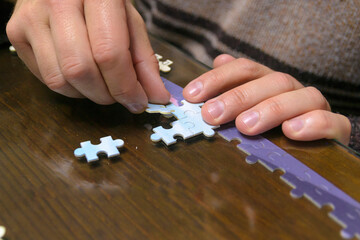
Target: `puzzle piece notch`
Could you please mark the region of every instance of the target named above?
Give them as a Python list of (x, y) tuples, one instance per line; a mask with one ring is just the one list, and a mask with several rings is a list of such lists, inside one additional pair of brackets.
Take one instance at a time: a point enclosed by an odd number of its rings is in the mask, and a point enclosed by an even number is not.
[(189, 130), (192, 126), (182, 123), (178, 120), (179, 121), (172, 122), (170, 125), (173, 127), (169, 129), (166, 129), (160, 126), (153, 129), (154, 133), (151, 136), (151, 140), (154, 142), (158, 142), (162, 140), (166, 145), (170, 145), (176, 143), (176, 139), (173, 137), (179, 136), (183, 138), (185, 140), (191, 137), (195, 136), (193, 132)]
[(157, 54), (155, 54), (156, 57), (158, 61), (159, 65), (160, 72), (161, 71), (166, 73), (171, 71), (171, 69), (170, 65), (174, 64), (172, 63), (174, 62), (168, 59), (164, 61), (161, 61), (163, 57), (161, 55)]
[(74, 155), (79, 158), (84, 157), (86, 158), (88, 163), (93, 162), (99, 160), (98, 155), (98, 154), (102, 153), (106, 154), (108, 158), (110, 158), (121, 155), (118, 149), (124, 146), (124, 141), (120, 139), (113, 140), (111, 136), (107, 136), (100, 139), (101, 143), (97, 145), (93, 145), (90, 141), (80, 142), (81, 148), (77, 148), (74, 152)]
[(185, 100), (181, 100), (182, 105), (178, 106), (171, 104), (165, 106), (161, 105), (157, 105), (151, 104), (146, 111), (150, 113), (160, 113), (166, 116), (170, 115), (176, 117), (178, 120), (171, 123), (172, 128), (166, 129), (160, 126), (153, 129), (154, 133), (151, 136), (151, 140), (155, 142), (162, 140), (165, 144), (170, 145), (176, 143), (176, 139), (173, 137), (180, 136), (185, 140), (194, 136), (201, 134), (203, 134), (207, 137), (211, 137), (215, 135), (215, 131), (213, 129), (220, 126), (213, 126), (208, 124), (202, 119), (201, 112), (201, 107), (203, 103), (194, 104), (190, 103)]

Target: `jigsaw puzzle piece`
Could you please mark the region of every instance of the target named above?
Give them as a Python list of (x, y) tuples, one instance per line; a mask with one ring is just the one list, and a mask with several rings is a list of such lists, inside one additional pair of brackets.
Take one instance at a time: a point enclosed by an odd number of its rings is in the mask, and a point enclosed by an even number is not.
[(342, 193), (338, 194), (335, 189), (326, 185), (316, 186), (312, 181), (312, 176), (311, 172), (308, 172), (308, 177), (305, 179), (298, 177), (298, 176), (288, 172), (280, 177), (291, 186), (294, 188), (291, 192), (291, 196), (298, 198), (304, 196), (320, 208), (325, 205), (329, 205), (333, 207), (333, 209), (329, 214), (334, 220), (344, 227), (340, 233), (342, 237), (346, 239), (350, 239), (354, 237), (360, 238), (360, 233), (359, 229), (360, 225), (360, 209), (357, 203), (353, 199), (349, 198), (346, 194)]
[(159, 67), (160, 71), (167, 73), (165, 72), (170, 72), (171, 70), (170, 64), (171, 66), (173, 63), (174, 62), (168, 59), (165, 61), (159, 61)]
[(101, 143), (97, 145), (93, 145), (90, 141), (82, 142), (80, 143), (81, 147), (82, 148), (78, 148), (74, 151), (74, 155), (79, 158), (84, 157), (84, 155), (88, 163), (99, 160), (98, 156), (96, 156), (100, 153), (106, 153), (109, 158), (120, 155), (120, 153), (118, 149), (119, 148), (123, 147), (124, 143), (124, 141), (120, 139), (113, 140), (111, 136), (107, 136), (100, 139)]
[(168, 118), (170, 118), (174, 115), (172, 113), (173, 111), (173, 110), (166, 107), (165, 105), (155, 104), (148, 103), (148, 106), (146, 110), (145, 111), (149, 113), (159, 113), (163, 115)]
[(148, 103), (148, 105), (146, 111), (146, 112), (151, 113), (156, 113), (167, 114), (171, 114), (171, 110), (169, 110), (169, 109), (165, 107), (165, 105), (158, 104), (154, 104)]
[(201, 115), (201, 113), (195, 113), (195, 115), (192, 111), (188, 111), (184, 114), (188, 117), (178, 120), (181, 122), (186, 123), (190, 123), (194, 126), (193, 127), (189, 129), (195, 135), (203, 134), (207, 137), (212, 137), (215, 135), (215, 131), (213, 129), (220, 127), (218, 126), (210, 125), (206, 123), (203, 119)]
[(176, 105), (180, 105), (181, 100), (185, 99), (184, 98), (182, 92), (183, 92), (183, 88), (174, 83), (170, 81), (165, 78), (161, 77), (162, 80), (164, 84), (166, 89), (171, 93), (171, 99), (170, 101)]
[(157, 54), (155, 54), (156, 57), (158, 61), (159, 65), (159, 67), (160, 71), (165, 72), (167, 72), (171, 71), (170, 65), (174, 64), (173, 63), (173, 61), (169, 60), (169, 59), (165, 61), (162, 61), (163, 57), (161, 55)]
[(317, 206), (321, 207), (327, 204), (332, 205), (335, 209), (328, 214), (336, 221), (340, 223), (344, 227), (340, 234), (344, 238), (352, 238), (355, 236), (360, 239), (360, 204), (355, 200), (301, 162), (272, 143), (268, 140), (260, 136), (251, 137), (243, 135), (239, 132), (233, 124), (224, 127), (218, 132), (222, 137), (229, 141), (238, 139), (241, 143), (237, 147), (249, 155), (246, 159), (247, 162), (252, 164), (258, 162), (273, 172), (277, 169), (281, 169), (284, 173), (280, 178), (294, 189), (289, 194), (295, 198), (299, 198), (303, 196), (307, 198)]
[(151, 113), (159, 113), (165, 115), (165, 117), (169, 117), (173, 116), (179, 120), (187, 117), (186, 113), (197, 114), (201, 114), (201, 106), (205, 103), (199, 103), (195, 104), (187, 102), (186, 100), (181, 101), (182, 105), (180, 106), (176, 106), (176, 105), (172, 103), (164, 106), (165, 105), (153, 104), (149, 103), (146, 112)]
[(166, 145), (170, 145), (176, 143), (176, 139), (173, 137), (178, 136), (180, 136), (185, 140), (189, 138), (195, 136), (193, 135), (195, 134), (188, 129), (193, 127), (194, 126), (190, 123), (182, 123), (178, 121), (174, 121), (176, 122), (171, 123), (172, 128), (168, 129), (164, 129), (164, 128), (160, 126), (153, 129), (154, 133), (154, 134), (151, 135), (151, 140), (154, 142), (158, 142), (162, 140)]

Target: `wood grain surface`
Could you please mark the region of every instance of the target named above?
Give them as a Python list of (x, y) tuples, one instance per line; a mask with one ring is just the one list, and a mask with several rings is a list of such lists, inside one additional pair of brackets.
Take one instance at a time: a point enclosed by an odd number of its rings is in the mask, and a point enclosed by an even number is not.
[[(2, 48), (0, 54), (0, 223), (7, 228), (6, 240), (23, 239), (194, 239), (340, 239), (339, 231), (341, 227), (327, 216), (330, 207), (319, 209), (306, 199), (293, 199), (289, 194), (291, 188), (279, 179), (281, 172), (272, 173), (259, 164), (249, 165), (244, 161), (246, 154), (239, 151), (233, 142), (229, 143), (217, 135), (212, 139), (198, 137), (185, 142), (181, 140), (169, 149), (162, 144), (153, 144), (150, 139), (151, 131), (145, 125), (169, 124), (166, 119), (156, 114), (133, 115), (118, 104), (103, 107), (84, 99), (70, 99), (52, 92), (32, 75), (15, 55), (11, 55), (7, 48)], [(358, 201), (360, 201), (360, 160), (354, 153), (333, 141), (293, 142), (284, 137), (278, 128), (265, 134), (266, 137), (314, 170)], [(182, 86), (208, 69), (169, 45), (152, 37), (152, 43), (156, 52), (174, 61), (173, 70), (164, 77)], [(110, 160), (104, 157), (96, 164), (90, 165), (74, 157), (73, 152), (82, 141), (90, 140), (97, 145), (100, 138), (109, 135), (126, 141), (120, 157)]]

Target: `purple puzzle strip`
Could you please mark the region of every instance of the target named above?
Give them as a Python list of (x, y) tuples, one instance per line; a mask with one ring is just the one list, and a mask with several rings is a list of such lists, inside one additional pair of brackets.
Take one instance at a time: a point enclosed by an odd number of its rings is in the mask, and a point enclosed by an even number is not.
[[(335, 208), (328, 214), (343, 227), (340, 235), (344, 238), (349, 239), (355, 236), (360, 240), (360, 203), (355, 200), (331, 183), (301, 162), (287, 153), (283, 150), (268, 140), (259, 135), (250, 137), (242, 134), (237, 130), (233, 123), (222, 126), (218, 132), (223, 138), (229, 141), (236, 140), (241, 142), (236, 146), (249, 155), (246, 159), (247, 163), (252, 164), (259, 162), (272, 172), (277, 169), (279, 169), (285, 172), (280, 178), (294, 189), (290, 193), (292, 197), (297, 198), (304, 196), (319, 207), (329, 204)], [(163, 78), (166, 87), (172, 95), (173, 100), (177, 100), (178, 105), (183, 98), (181, 87)]]

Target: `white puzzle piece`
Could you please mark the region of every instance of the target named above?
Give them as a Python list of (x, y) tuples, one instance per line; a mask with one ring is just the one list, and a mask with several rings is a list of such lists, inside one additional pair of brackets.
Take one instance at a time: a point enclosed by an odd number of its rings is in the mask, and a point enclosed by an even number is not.
[(153, 129), (154, 133), (151, 136), (151, 141), (158, 142), (162, 140), (165, 144), (170, 145), (176, 143), (176, 139), (173, 137), (180, 136), (185, 140), (200, 134), (203, 134), (208, 137), (211, 137), (215, 135), (215, 131), (213, 129), (220, 126), (213, 126), (208, 124), (202, 119), (201, 112), (201, 107), (204, 103), (193, 104), (183, 100), (181, 100), (182, 106), (175, 106), (174, 104), (170, 104), (165, 106), (163, 105), (149, 104), (146, 111), (149, 113), (159, 113), (163, 114), (168, 117), (174, 116), (178, 120), (171, 123), (172, 128), (166, 129), (160, 126)]
[(168, 59), (166, 61), (162, 61), (162, 56), (158, 54), (155, 54), (156, 57), (159, 63), (159, 68), (161, 72), (170, 72), (171, 70), (170, 64), (171, 66), (173, 63), (174, 62)]
[(90, 141), (82, 142), (80, 143), (81, 147), (82, 148), (78, 148), (74, 151), (74, 155), (79, 158), (84, 157), (84, 155), (89, 163), (95, 161), (99, 160), (98, 156), (96, 156), (100, 153), (104, 153), (107, 154), (108, 159), (109, 158), (121, 155), (118, 149), (124, 146), (124, 141), (120, 139), (113, 140), (111, 136), (107, 136), (100, 139), (101, 143), (97, 145), (93, 145)]

